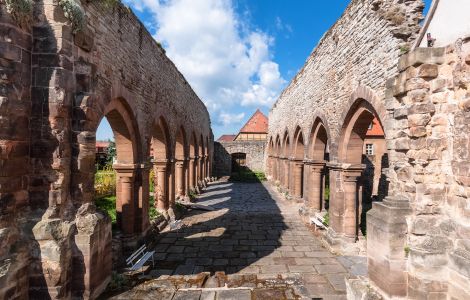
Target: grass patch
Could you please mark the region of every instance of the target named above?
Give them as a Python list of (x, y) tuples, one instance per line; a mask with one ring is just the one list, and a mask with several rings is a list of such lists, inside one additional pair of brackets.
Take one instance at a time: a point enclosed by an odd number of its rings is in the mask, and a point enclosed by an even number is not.
[(247, 169), (234, 173), (232, 173), (229, 180), (232, 181), (240, 182), (253, 183), (258, 183), (264, 181), (266, 181), (266, 177), (264, 173), (259, 171), (252, 171)]
[(105, 197), (100, 197), (95, 200), (95, 205), (96, 203), (97, 208), (104, 212), (106, 212), (111, 219), (113, 225), (116, 224), (116, 196), (103, 196)]

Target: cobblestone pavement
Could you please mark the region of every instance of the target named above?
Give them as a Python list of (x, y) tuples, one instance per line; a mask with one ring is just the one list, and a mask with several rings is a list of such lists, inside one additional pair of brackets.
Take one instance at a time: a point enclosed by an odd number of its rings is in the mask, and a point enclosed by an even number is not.
[[(255, 299), (295, 299), (308, 297), (313, 298), (345, 299), (345, 278), (367, 274), (365, 257), (335, 256), (323, 247), (317, 237), (302, 222), (298, 214), (299, 204), (282, 199), (268, 184), (256, 184), (220, 182), (210, 185), (199, 199), (197, 203), (213, 207), (214, 211), (193, 210), (183, 219), (184, 227), (176, 231), (162, 232), (155, 250), (156, 266), (150, 273), (151, 277), (161, 281), (171, 279), (193, 278), (202, 272), (218, 276), (207, 276), (204, 283), (182, 286), (196, 288), (218, 288), (228, 286), (250, 288), (213, 292), (216, 299), (244, 299), (245, 293), (253, 293)], [(169, 296), (161, 299), (214, 299), (202, 297), (202, 292), (207, 290), (175, 290)], [(223, 294), (240, 293), (238, 297), (227, 296)], [(270, 278), (278, 283), (266, 282)], [(242, 284), (232, 284), (241, 280)], [(296, 288), (291, 291), (290, 285)], [(183, 293), (189, 297), (182, 297)]]

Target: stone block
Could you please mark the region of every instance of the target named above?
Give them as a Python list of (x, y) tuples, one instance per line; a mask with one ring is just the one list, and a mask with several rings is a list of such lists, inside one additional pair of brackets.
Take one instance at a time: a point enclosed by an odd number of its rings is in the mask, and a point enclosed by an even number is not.
[(431, 120), (431, 116), (428, 114), (409, 114), (408, 117), (409, 126), (411, 127), (420, 126), (426, 126)]
[(429, 103), (419, 103), (411, 105), (408, 109), (408, 113), (409, 115), (416, 114), (422, 114), (431, 113), (431, 114), (435, 112), (435, 107), (433, 104)]
[(405, 70), (411, 66), (418, 66), (424, 64), (443, 64), (445, 61), (445, 48), (418, 48), (413, 51), (407, 54), (402, 56), (399, 61), (398, 68), (400, 72)]
[(427, 132), (426, 127), (422, 126), (413, 126), (415, 127), (411, 127), (409, 131), (409, 136), (415, 138), (423, 137), (427, 135)]
[(434, 64), (421, 64), (417, 69), (417, 76), (423, 78), (429, 79), (436, 78), (439, 74), (439, 70), (438, 65)]

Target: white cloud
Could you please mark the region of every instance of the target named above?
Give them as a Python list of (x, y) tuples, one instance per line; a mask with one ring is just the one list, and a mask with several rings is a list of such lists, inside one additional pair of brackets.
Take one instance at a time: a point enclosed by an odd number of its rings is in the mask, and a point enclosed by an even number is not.
[[(142, 11), (146, 10), (153, 16), (152, 20), (145, 20), (153, 23), (151, 27), (157, 28), (154, 37), (163, 44), (168, 55), (187, 79), (196, 92), (206, 104), (210, 112), (214, 113), (224, 109), (240, 105), (249, 106), (271, 106), (283, 88), (286, 82), (280, 74), (278, 64), (273, 61), (270, 48), (275, 40), (264, 32), (250, 28), (234, 10), (232, 0), (124, 0), (132, 8)], [(220, 119), (233, 121), (243, 117), (222, 113)]]
[(219, 116), (219, 121), (222, 125), (226, 126), (230, 125), (239, 124), (241, 123), (245, 116), (245, 113), (236, 114), (232, 114), (224, 112), (221, 112)]

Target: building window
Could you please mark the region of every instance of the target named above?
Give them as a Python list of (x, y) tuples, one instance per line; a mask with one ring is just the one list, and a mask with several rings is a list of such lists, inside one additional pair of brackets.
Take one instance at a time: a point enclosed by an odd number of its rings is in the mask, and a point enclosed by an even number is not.
[(374, 155), (374, 145), (372, 144), (366, 144), (366, 155)]
[(368, 128), (368, 130), (372, 130), (374, 124), (372, 123), (374, 122), (371, 122)]

